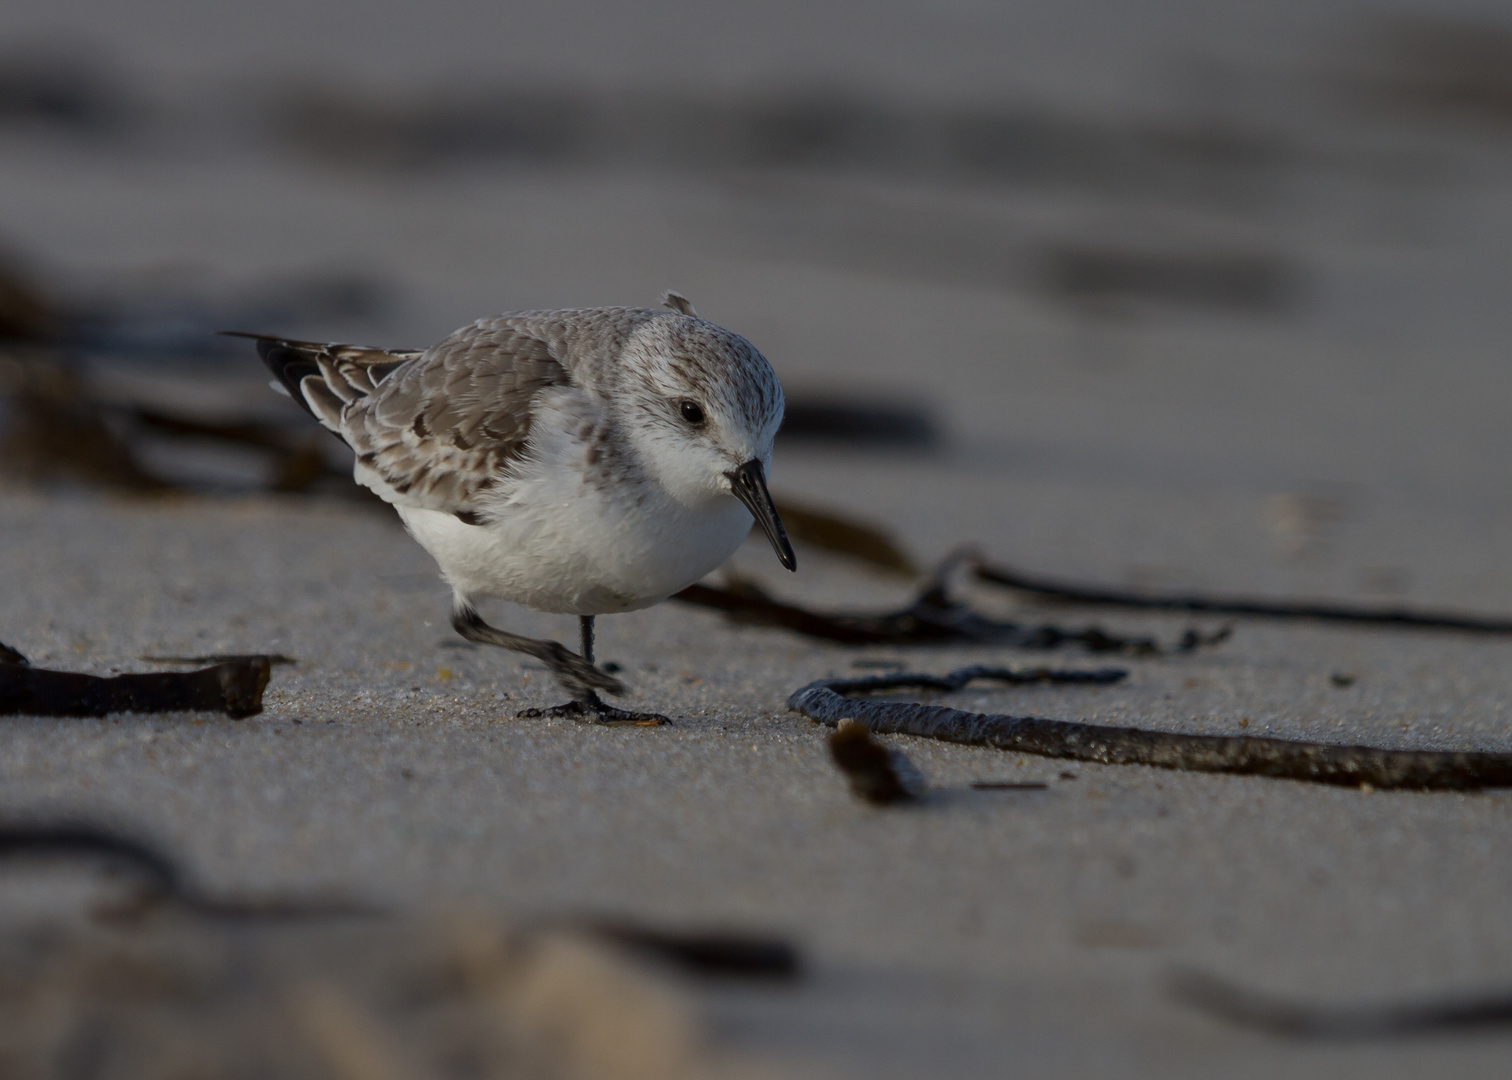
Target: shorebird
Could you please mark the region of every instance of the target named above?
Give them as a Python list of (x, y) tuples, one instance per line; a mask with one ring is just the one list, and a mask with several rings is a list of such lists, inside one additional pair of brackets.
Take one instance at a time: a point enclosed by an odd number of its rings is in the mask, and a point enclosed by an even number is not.
[[(479, 319), (426, 350), (392, 350), (231, 332), (253, 340), (284, 391), (355, 451), (354, 478), (395, 508), (413, 538), (434, 558), (453, 592), (452, 625), (464, 639), (527, 654), (544, 663), (572, 699), (564, 705), (521, 715), (567, 715), (602, 723), (661, 723), (665, 716), (624, 711), (602, 701), (598, 692), (623, 693), (624, 684), (592, 663), (595, 616), (647, 608), (698, 580), (730, 557), (756, 522), (787, 569), (796, 570), (795, 555), (765, 482), (784, 407), (782, 389), (768, 361), (745, 338), (698, 317), (685, 297), (668, 292), (662, 309), (604, 307), (520, 312)], [(482, 597), (503, 598), (537, 610), (579, 616), (581, 652), (493, 627), (480, 617), (475, 603)]]

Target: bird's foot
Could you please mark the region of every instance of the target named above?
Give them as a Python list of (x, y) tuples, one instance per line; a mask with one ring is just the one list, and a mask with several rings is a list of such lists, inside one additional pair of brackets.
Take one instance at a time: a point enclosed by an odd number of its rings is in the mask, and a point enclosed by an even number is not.
[(668, 717), (655, 713), (642, 713), (620, 709), (603, 701), (595, 694), (591, 693), (582, 698), (549, 708), (530, 708), (517, 713), (517, 718), (549, 718), (566, 717), (583, 722), (607, 726), (657, 726), (672, 723)]

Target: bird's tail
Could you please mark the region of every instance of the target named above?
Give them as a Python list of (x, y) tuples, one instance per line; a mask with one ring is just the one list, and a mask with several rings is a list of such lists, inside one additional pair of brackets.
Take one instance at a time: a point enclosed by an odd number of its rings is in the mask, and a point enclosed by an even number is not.
[(224, 331), (224, 335), (248, 338), (256, 342), (259, 355), (276, 378), (274, 387), (292, 398), (325, 426), (340, 434), (340, 415), (345, 404), (369, 394), (398, 367), (422, 354), (421, 350), (386, 350), (372, 347), (302, 341), (244, 332)]

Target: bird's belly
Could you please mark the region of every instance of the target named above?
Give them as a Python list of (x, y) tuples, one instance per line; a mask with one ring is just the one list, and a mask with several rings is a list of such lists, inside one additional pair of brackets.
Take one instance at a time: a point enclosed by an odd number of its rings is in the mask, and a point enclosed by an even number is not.
[(585, 615), (628, 611), (649, 606), (694, 582), (721, 564), (739, 546), (751, 527), (750, 513), (732, 497), (696, 511), (666, 500), (644, 500), (650, 505), (609, 507), (596, 498), (584, 497), (536, 509), (522, 500), (500, 510), (498, 520), (481, 526), (467, 525), (448, 513), (396, 506), (413, 536), (436, 560), (447, 582), (462, 596), (494, 596), (538, 610)]

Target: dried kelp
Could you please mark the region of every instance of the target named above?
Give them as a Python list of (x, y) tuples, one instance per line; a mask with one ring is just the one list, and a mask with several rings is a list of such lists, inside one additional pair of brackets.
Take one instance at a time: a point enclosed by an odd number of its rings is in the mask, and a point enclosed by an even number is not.
[[(178, 1076), (190, 1062), (193, 1074), (237, 1080), (276, 1076), (284, 1080), (338, 1080), (466, 1075), (479, 1078), (715, 1078), (753, 1075), (753, 1056), (731, 1046), (702, 1004), (708, 988), (688, 982), (687, 974), (786, 983), (802, 973), (799, 951), (781, 939), (732, 931), (703, 932), (585, 919), (515, 924), (481, 913), (412, 915), (322, 901), (272, 903), (205, 894), (159, 847), (115, 830), (85, 823), (0, 822), (0, 861), (71, 860), (122, 868), (139, 894), (126, 901), (0, 923), (0, 1076)], [(762, 1063), (759, 1075), (787, 1075)]]
[(940, 706), (857, 698), (865, 694), (914, 686), (927, 689), (958, 688), (978, 678), (1002, 678), (979, 669), (966, 669), (944, 676), (898, 674), (866, 678), (817, 680), (789, 697), (787, 706), (818, 723), (834, 726), (844, 719), (854, 720), (873, 732), (906, 734), (1021, 753), (1107, 764), (1133, 764), (1181, 770), (1252, 775), (1369, 789), (1462, 790), (1512, 786), (1512, 753), (1399, 750), (1243, 736), (1204, 736), (1028, 717), (973, 713)]
[(174, 861), (146, 842), (91, 823), (70, 821), (38, 823), (5, 821), (0, 823), (0, 861), (26, 856), (66, 857), (78, 859), (91, 859), (127, 867), (151, 892), (165, 897), (184, 898), (189, 892)]
[(971, 565), (974, 576), (980, 581), (1062, 602), (1135, 609), (1325, 621), (1492, 634), (1512, 634), (1512, 619), (1451, 612), (1391, 607), (1373, 607), (1303, 601), (1268, 601), (1254, 598), (1181, 593), (1157, 594), (1128, 591), (1093, 585), (1084, 585), (1026, 573), (997, 564), (976, 561)]
[(831, 511), (793, 503), (785, 499), (777, 499), (776, 505), (790, 538), (830, 551), (854, 557), (876, 567), (912, 578), (920, 574), (920, 568), (895, 539), (879, 527)]
[(800, 953), (791, 943), (779, 938), (733, 931), (675, 932), (612, 920), (579, 920), (566, 925), (624, 948), (668, 963), (687, 973), (703, 977), (791, 981), (803, 974)]
[(672, 596), (675, 600), (725, 611), (736, 622), (784, 628), (807, 636), (849, 645), (885, 644), (892, 645), (988, 644), (1030, 650), (1046, 650), (1076, 645), (1090, 652), (1145, 656), (1184, 653), (1225, 641), (1231, 632), (1227, 627), (1207, 634), (1190, 628), (1174, 644), (1163, 645), (1151, 637), (1118, 635), (1096, 626), (1070, 629), (1049, 624), (1031, 625), (990, 619), (951, 597), (942, 577), (935, 577), (907, 608), (882, 614), (820, 613), (773, 599), (753, 583), (736, 580), (724, 589), (698, 583)]
[(5, 468), (2, 479), (36, 483), (71, 482), (138, 492), (164, 492), (173, 485), (149, 472), (137, 459), (130, 445), (111, 423), (105, 407), (92, 396), (74, 370), (44, 354), (0, 354), (0, 396), (5, 399), (9, 419), (0, 435), (0, 460)]
[[(351, 481), (350, 473), (333, 466), (322, 453), (320, 438), (291, 431), (281, 425), (251, 420), (220, 420), (171, 413), (137, 406), (129, 412), (134, 422), (157, 434), (218, 441), (263, 451), (269, 455), (267, 490), (284, 493), (304, 493), (320, 480)], [(347, 482), (341, 489), (366, 499), (370, 496), (367, 489)]]
[(926, 449), (939, 443), (939, 433), (933, 418), (915, 404), (902, 402), (884, 403), (869, 403), (833, 398), (811, 397), (800, 393), (787, 399), (783, 424), (778, 437), (784, 444), (799, 441), (839, 444), (886, 446)]
[[(1512, 617), (1487, 616), (1451, 611), (1333, 603), (1310, 600), (1267, 600), (1253, 597), (1191, 593), (1150, 593), (1068, 581), (1031, 573), (982, 559), (973, 549), (963, 548), (946, 558), (934, 571), (919, 601), (907, 612), (926, 624), (940, 623), (939, 609), (953, 607), (945, 592), (945, 577), (957, 567), (968, 568), (975, 580), (1061, 603), (1211, 615), (1293, 619), (1499, 635), (1512, 633)], [(746, 621), (777, 625), (831, 640), (881, 642), (885, 639), (866, 635), (887, 631), (889, 619), (911, 639), (931, 630), (911, 627), (896, 614), (888, 616), (817, 616), (797, 608), (784, 611), (749, 601), (758, 599), (776, 605), (750, 584), (741, 582), (725, 590), (737, 596), (713, 596), (697, 585), (680, 599), (721, 608)], [(916, 564), (899, 542), (877, 526), (826, 510), (822, 511), (783, 503), (779, 508), (794, 538), (908, 575)], [(1142, 639), (1122, 639), (1122, 644), (1099, 641), (1094, 630), (1090, 639), (1080, 642), (1094, 651), (1125, 649), (1138, 654)], [(965, 619), (954, 625), (962, 632), (993, 635), (994, 629)], [(1222, 639), (1222, 631), (1211, 639), (1190, 636), (1175, 648), (1180, 652)], [(1049, 627), (1039, 627), (1046, 648), (1063, 643)]]
[[(86, 820), (0, 820), (0, 862), (22, 858), (92, 862), (128, 872), (138, 890), (131, 907), (138, 911), (149, 905), (169, 905), (186, 913), (213, 918), (281, 919), (307, 917), (374, 917), (392, 913), (374, 905), (330, 898), (255, 897), (211, 894), (193, 882), (174, 857), (150, 841)], [(731, 930), (674, 931), (616, 919), (579, 917), (544, 921), (537, 926), (542, 931), (558, 929), (592, 936), (669, 964), (689, 974), (711, 977), (792, 980), (802, 973), (800, 953), (791, 943), (777, 937)]]
[[(208, 327), (173, 346), (165, 339), (184, 336), (184, 315), (147, 296), (115, 313), (91, 312), (70, 301), (55, 297), (0, 255), (0, 429), (0, 478), (28, 483), (72, 483), (137, 492), (170, 492), (184, 487), (146, 467), (138, 453), (143, 435), (170, 435), (218, 441), (256, 449), (269, 457), (267, 489), (282, 492), (306, 491), (317, 481), (342, 474), (327, 463), (314, 437), (270, 423), (171, 413), (142, 404), (105, 400), (79, 371), (78, 356), (138, 352), (160, 357), (177, 352), (204, 359), (219, 344)], [(265, 316), (269, 305), (255, 298), (247, 309)], [(334, 300), (330, 288), (316, 290), (319, 303)], [(225, 316), (214, 316), (209, 325), (221, 324)]]
[(1293, 1001), (1245, 989), (1209, 975), (1192, 972), (1178, 972), (1171, 978), (1169, 990), (1173, 998), (1223, 1020), (1279, 1035), (1311, 1039), (1397, 1038), (1512, 1026), (1512, 992), (1413, 1002), (1345, 1005), (1325, 1005)]
[(0, 127), (65, 134), (84, 141), (113, 142), (137, 124), (139, 103), (133, 88), (128, 87), (98, 57), (58, 47), (54, 44), (29, 41), (22, 47), (9, 43), (0, 57)]
[(239, 720), (262, 711), (262, 695), (270, 676), (272, 658), (265, 655), (247, 655), (195, 671), (130, 674), (107, 677), (31, 667), (14, 649), (4, 648), (0, 655), (0, 715), (96, 717), (118, 712), (216, 711)]
[(889, 805), (917, 800), (921, 793), (921, 784), (908, 784), (896, 753), (875, 739), (864, 725), (842, 718), (827, 741), (832, 761), (845, 774), (854, 795), (875, 805)]
[(173, 492), (189, 488), (157, 474), (142, 463), (138, 450), (145, 436), (193, 439), (257, 451), (267, 460), (265, 490), (283, 493), (306, 493), (320, 485), (365, 501), (377, 501), (367, 490), (350, 482), (350, 474), (327, 461), (320, 437), (263, 421), (184, 414), (138, 405), (126, 405), (100, 400), (72, 367), (48, 350), (0, 355), (0, 395), (5, 399), (8, 422), (0, 433), (0, 461), (4, 462), (6, 478), (32, 483), (75, 483), (134, 492)]
[(1468, 122), (1491, 129), (1505, 129), (1512, 121), (1512, 32), (1499, 20), (1443, 14), (1426, 6), (1421, 14), (1410, 16), (1403, 14), (1388, 19), (1362, 71), (1359, 67), (1342, 76), (1342, 82), (1360, 99), (1399, 118), (1440, 125)]
[(901, 672), (836, 682), (834, 688), (837, 693), (876, 693), (903, 688), (932, 690), (944, 693), (958, 691), (973, 682), (988, 681), (1008, 685), (1098, 686), (1115, 684), (1125, 679), (1129, 673), (1123, 668), (1099, 668), (1087, 670), (1067, 670), (1044, 667), (1017, 668), (983, 665), (972, 665), (941, 675)]
[(139, 911), (149, 906), (167, 905), (195, 915), (220, 918), (274, 919), (376, 915), (380, 911), (370, 905), (330, 898), (218, 896), (202, 890), (179, 867), (173, 857), (146, 840), (89, 821), (9, 821), (0, 821), (0, 861), (24, 857), (95, 861), (128, 870), (138, 888), (129, 908)]
[[(25, 272), (10, 253), (0, 252), (0, 342), (44, 342), (56, 337), (62, 316), (50, 297), (38, 285), (31, 274)], [(4, 111), (3, 76), (0, 76), (0, 116)]]
[(164, 664), (215, 663), (222, 663), (261, 658), (266, 659), (270, 665), (292, 665), (298, 662), (295, 658), (280, 654), (211, 653), (213, 654), (183, 655), (143, 655), (137, 658), (145, 662)]
[[(866, 726), (849, 718), (840, 719), (827, 741), (832, 759), (848, 779), (854, 795), (880, 806), (921, 799), (926, 787), (922, 776), (904, 754), (875, 740)], [(904, 686), (918, 688), (922, 686), (946, 692), (961, 688), (974, 679), (986, 679), (1008, 684), (1104, 685), (1121, 681), (1128, 674), (1121, 669), (1109, 668), (1086, 671), (1058, 671), (1042, 667), (1020, 670), (978, 665), (943, 676), (885, 675), (863, 680), (873, 692)], [(1041, 789), (1045, 784), (1005, 784), (989, 782), (971, 785), (981, 789)]]
[[(912, 763), (902, 752), (878, 742), (866, 725), (842, 717), (827, 740), (831, 758), (847, 778), (854, 795), (879, 806), (916, 801), (923, 797), (927, 784)], [(1121, 669), (1108, 668), (1089, 671), (1056, 671), (1044, 667), (1024, 670), (982, 666), (975, 666), (943, 676), (885, 675), (863, 680), (873, 692), (904, 686), (949, 691), (958, 689), (974, 679), (986, 679), (1008, 684), (1105, 685), (1123, 680), (1127, 673)], [(1023, 784), (984, 782), (972, 784), (972, 788), (1000, 790), (1044, 789), (1044, 783)]]
[[(311, 274), (290, 273), (287, 268), (261, 282), (247, 283), (228, 293), (202, 278), (131, 273), (118, 277), (112, 286), (83, 293), (56, 288), (27, 258), (0, 249), (0, 344), (48, 350), (67, 358), (131, 357), (157, 364), (170, 359), (191, 360), (198, 364), (238, 356), (239, 349), (214, 335), (221, 326), (296, 324), (329, 319), (346, 320), (372, 318), (392, 310), (396, 297), (390, 284), (363, 274), (340, 270)], [(0, 57), (0, 129), (6, 125), (10, 77), (15, 67)]]
[(132, 418), (146, 427), (165, 434), (222, 440), (257, 448), (282, 452), (290, 449), (291, 438), (287, 429), (269, 423), (254, 421), (218, 421), (207, 418), (174, 414), (157, 409), (138, 406), (131, 411)]

